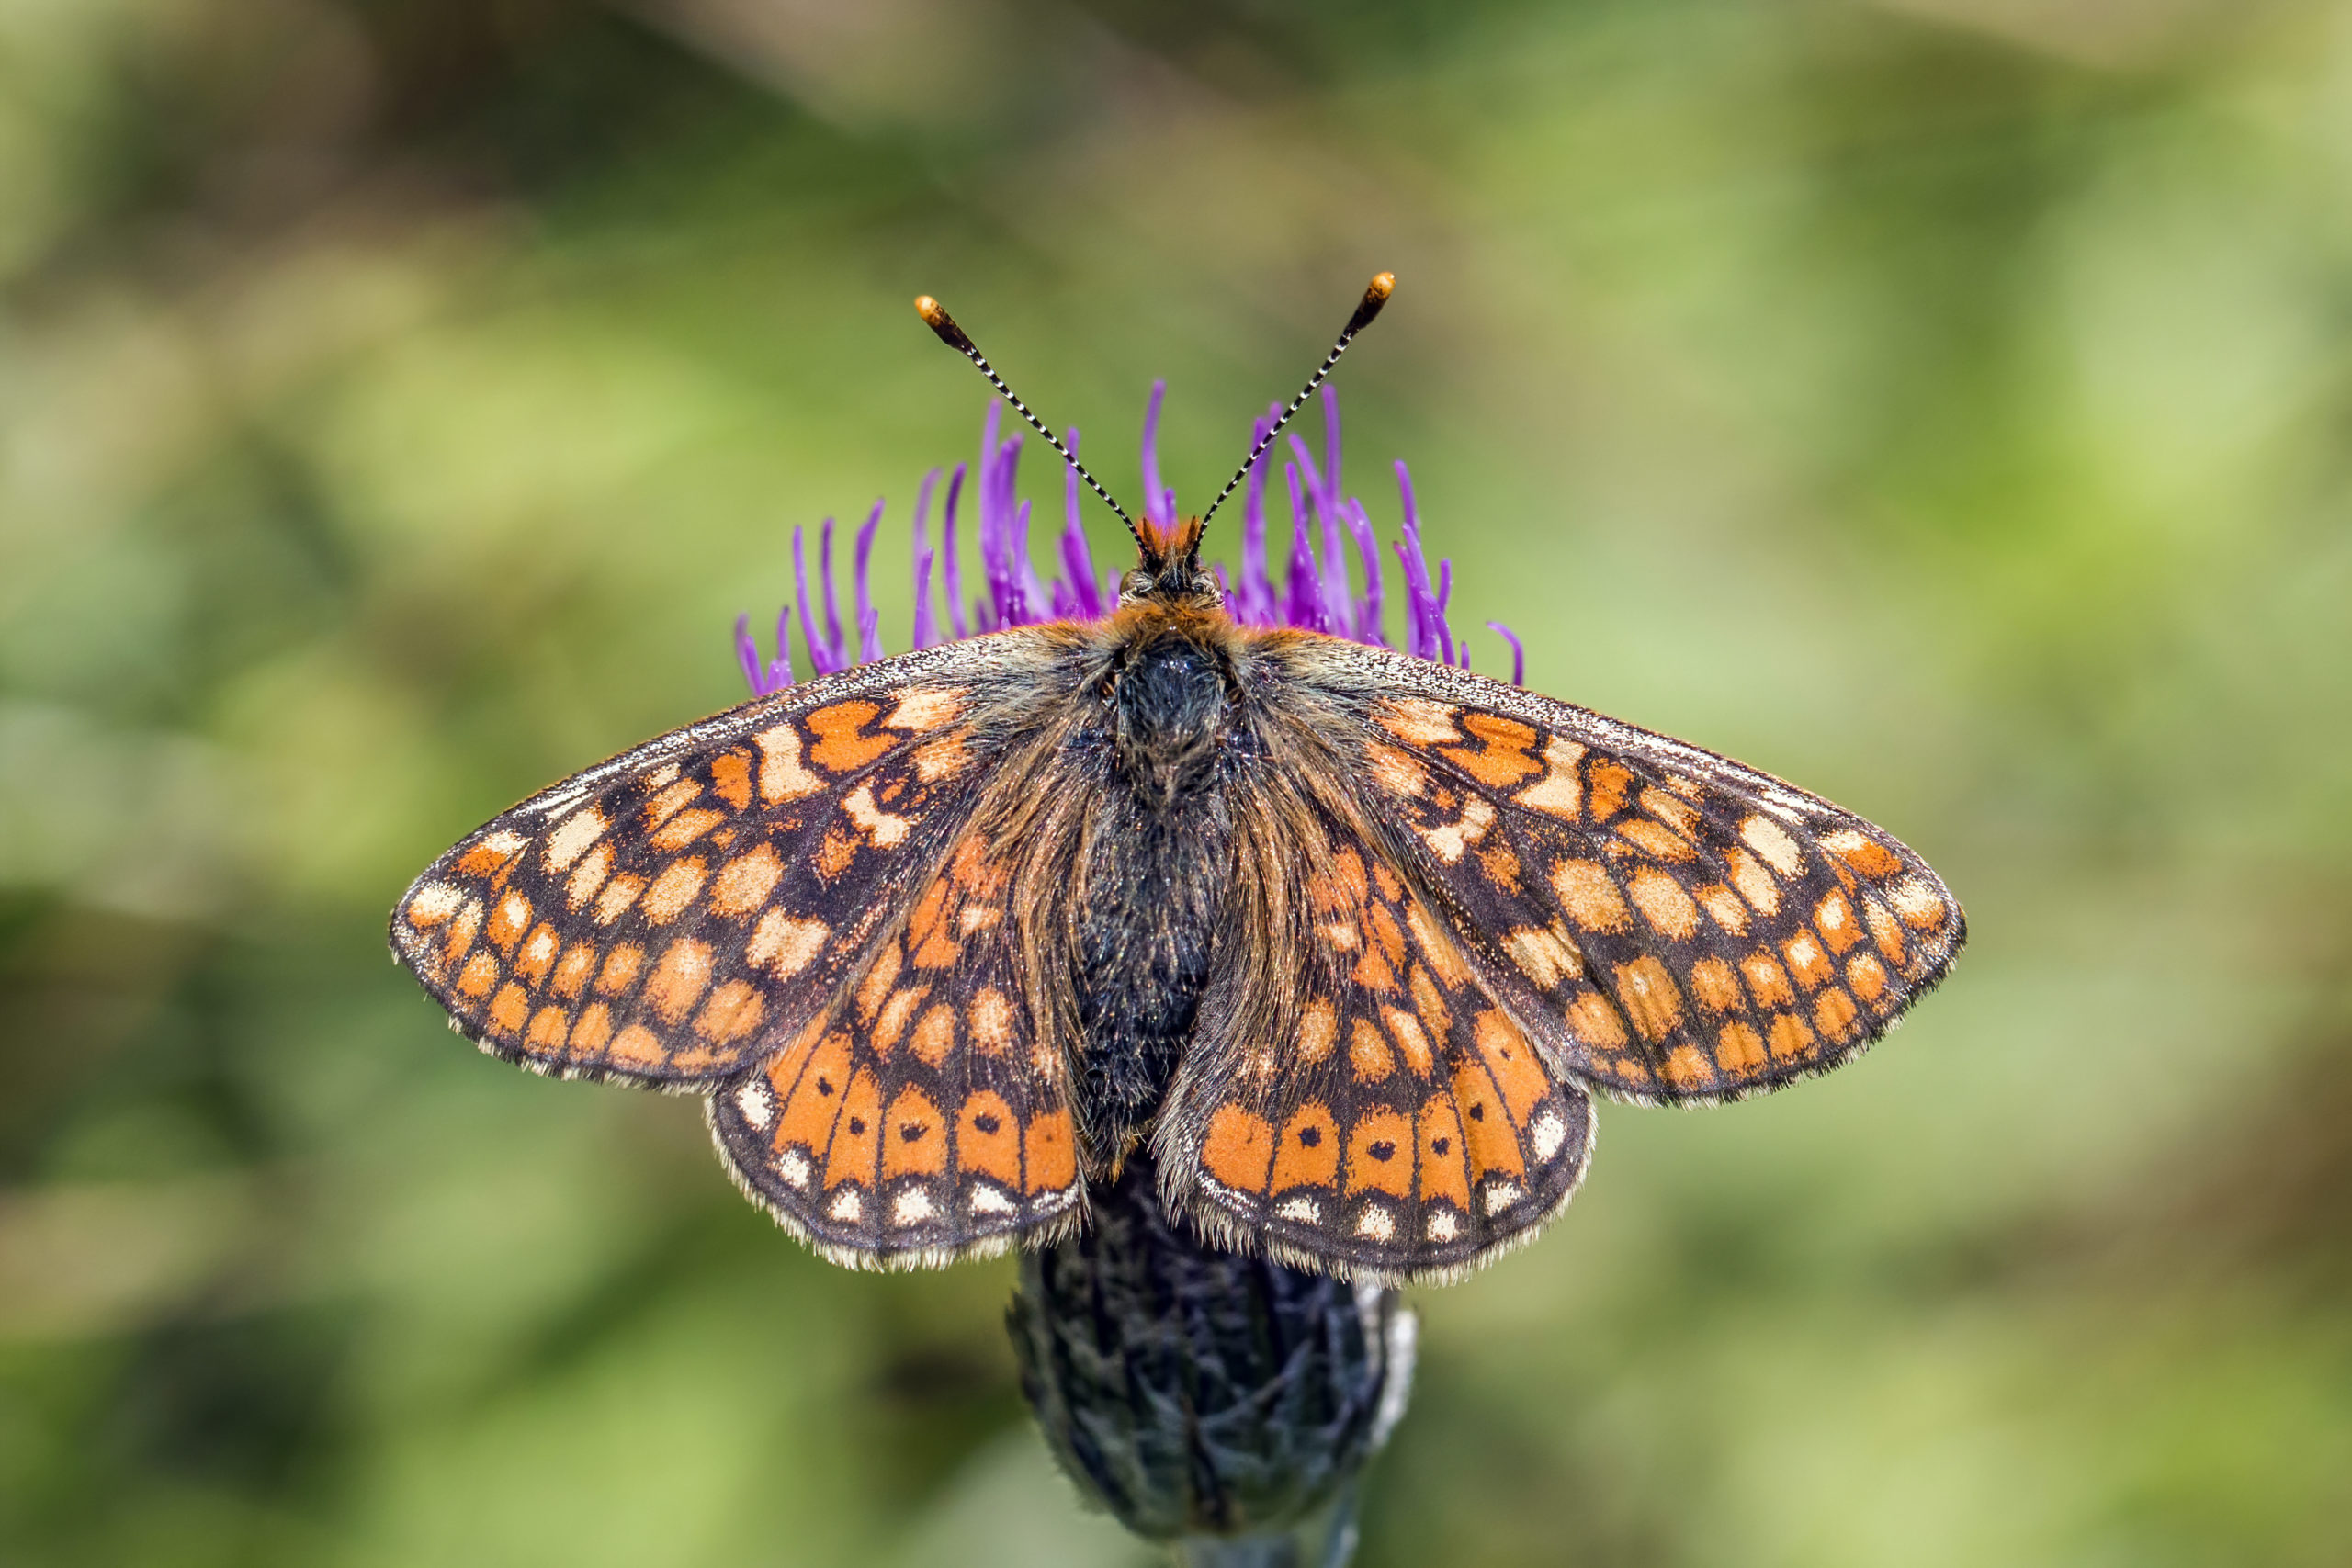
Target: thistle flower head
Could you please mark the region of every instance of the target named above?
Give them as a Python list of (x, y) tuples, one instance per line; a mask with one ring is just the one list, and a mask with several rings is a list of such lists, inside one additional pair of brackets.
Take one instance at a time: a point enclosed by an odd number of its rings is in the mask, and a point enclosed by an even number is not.
[[(1394, 464), (1401, 502), (1400, 536), (1388, 543), (1403, 586), (1397, 627), (1386, 627), (1387, 578), (1376, 533), (1364, 502), (1343, 489), (1340, 404), (1328, 384), (1319, 390), (1324, 429), (1320, 454), (1296, 433), (1264, 452), (1248, 476), (1238, 549), (1231, 568), (1214, 567), (1228, 611), (1241, 625), (1316, 631), (1467, 668), (1471, 654), (1448, 620), (1452, 564), (1441, 558), (1432, 576), (1424, 552), (1416, 498), (1406, 464)], [(1117, 605), (1119, 573), (1098, 570), (1080, 523), (1080, 477), (1066, 466), (1057, 573), (1041, 578), (1030, 556), (1031, 502), (1017, 498), (1016, 479), (1025, 434), (1004, 433), (1001, 406), (989, 403), (976, 467), (959, 464), (947, 476), (936, 552), (928, 535), (930, 510), (943, 475), (933, 468), (922, 482), (912, 514), (914, 606), (910, 648), (1050, 620), (1100, 617)], [(754, 695), (778, 691), (794, 682), (789, 634), (797, 609), (805, 668), (819, 676), (886, 656), (870, 585), (870, 552), (886, 507), (878, 499), (855, 536), (851, 578), (854, 658), (842, 625), (832, 567), (834, 520), (822, 521), (817, 541), (817, 596), (812, 600), (803, 532), (793, 529), (796, 601), (778, 611), (774, 657), (763, 657), (745, 615), (738, 619), (735, 642), (745, 676)], [(1176, 493), (1162, 483), (1156, 442), (1165, 382), (1154, 383), (1141, 436), (1145, 519), (1166, 531), (1178, 523)], [(1279, 584), (1269, 570), (1269, 488), (1287, 509), (1288, 556)], [(981, 581), (967, 601), (960, 530), (967, 516), (976, 533)], [(1507, 627), (1489, 623), (1512, 649), (1514, 683), (1524, 672), (1521, 642)], [(1281, 411), (1276, 404), (1252, 426), (1253, 445), (1272, 428)], [(933, 614), (932, 576), (938, 566), (944, 627)], [(1073, 427), (1065, 439), (1075, 454), (1080, 436)]]

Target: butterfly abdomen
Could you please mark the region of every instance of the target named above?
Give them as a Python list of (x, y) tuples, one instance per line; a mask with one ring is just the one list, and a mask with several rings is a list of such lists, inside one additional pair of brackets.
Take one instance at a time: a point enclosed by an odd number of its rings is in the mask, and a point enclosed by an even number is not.
[(1073, 930), (1080, 1048), (1078, 1097), (1090, 1144), (1102, 1157), (1115, 1158), (1150, 1124), (1193, 1031), (1209, 967), (1213, 935), (1233, 863), (1230, 807), (1217, 783), (1235, 749), (1231, 649), (1214, 626), (1148, 615), (1126, 621), (1106, 675), (1104, 787), (1087, 836)]

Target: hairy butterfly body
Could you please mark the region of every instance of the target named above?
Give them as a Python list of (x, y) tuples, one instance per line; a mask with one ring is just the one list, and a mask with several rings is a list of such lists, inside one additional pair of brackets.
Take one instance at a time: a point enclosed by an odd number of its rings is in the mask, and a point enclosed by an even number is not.
[[(650, 741), (521, 803), (453, 847), (411, 886), (390, 922), (394, 952), (484, 1049), (542, 1072), (704, 1093), (719, 1151), (744, 1190), (827, 1257), (854, 1265), (919, 1266), (1054, 1238), (1084, 1223), (1086, 1190), (1148, 1142), (1169, 1209), (1227, 1245), (1365, 1280), (1447, 1277), (1529, 1235), (1573, 1193), (1592, 1146), (1593, 1095), (1681, 1104), (1741, 1098), (1827, 1068), (1860, 1051), (1945, 973), (1965, 936), (1962, 910), (1929, 867), (1883, 830), (1826, 802), (1706, 751), (1446, 665), (1314, 632), (1238, 626), (1198, 558), (1202, 524), (1136, 529), (1142, 557), (1107, 617), (1017, 627), (841, 671)], [(933, 328), (988, 369), (943, 310)], [(1386, 295), (1377, 282), (1340, 347)]]

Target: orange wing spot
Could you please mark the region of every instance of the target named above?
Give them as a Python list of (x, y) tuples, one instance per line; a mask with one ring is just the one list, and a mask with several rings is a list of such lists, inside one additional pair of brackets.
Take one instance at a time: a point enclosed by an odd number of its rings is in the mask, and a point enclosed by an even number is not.
[(489, 835), (471, 848), (458, 861), (456, 868), (458, 873), (474, 877), (488, 877), (503, 869), (522, 850), (527, 842), (521, 835), (508, 830), (502, 830)]
[(1887, 989), (1889, 977), (1880, 962), (1869, 953), (1856, 955), (1847, 965), (1846, 977), (1848, 986), (1865, 1002), (1875, 1004)]
[(1727, 852), (1726, 860), (1731, 871), (1731, 881), (1745, 899), (1759, 912), (1769, 918), (1778, 912), (1781, 897), (1780, 884), (1761, 863), (1743, 851), (1735, 849)]
[(1475, 712), (1463, 715), (1460, 727), (1478, 746), (1442, 746), (1439, 751), (1485, 785), (1498, 789), (1508, 789), (1543, 768), (1530, 753), (1539, 732), (1528, 725), (1497, 716)]
[(1300, 1017), (1296, 1059), (1301, 1066), (1311, 1066), (1320, 1063), (1330, 1055), (1337, 1038), (1337, 1017), (1333, 1004), (1328, 1000), (1318, 999), (1306, 1005)]
[(800, 971), (818, 957), (831, 933), (830, 926), (820, 920), (795, 918), (773, 908), (763, 916), (744, 951), (747, 962), (783, 979)]
[(947, 1140), (944, 1118), (934, 1102), (920, 1089), (910, 1085), (896, 1095), (884, 1117), (882, 1174), (885, 1180), (906, 1175), (937, 1175), (944, 1170), (947, 1161)]
[(565, 897), (570, 908), (577, 912), (602, 887), (611, 873), (616, 862), (616, 853), (610, 843), (598, 843), (571, 873), (565, 886)]
[(714, 1044), (729, 1043), (747, 1037), (756, 1031), (765, 1011), (763, 997), (744, 981), (739, 979), (727, 982), (712, 991), (695, 1021), (695, 1029), (701, 1037)]
[(645, 879), (633, 874), (613, 877), (597, 896), (594, 918), (600, 925), (610, 925), (619, 919), (636, 900), (646, 886)]
[(1624, 1021), (1619, 1012), (1599, 990), (1589, 987), (1581, 988), (1566, 1011), (1566, 1021), (1572, 1033), (1582, 1043), (1590, 1047), (1611, 1051), (1623, 1049), (1629, 1040)]
[(854, 1073), (842, 1098), (842, 1111), (832, 1132), (823, 1184), (829, 1190), (849, 1181), (870, 1186), (876, 1179), (883, 1128), (878, 1088), (873, 1073), (861, 1069)]
[(1078, 1177), (1073, 1121), (1068, 1109), (1057, 1109), (1033, 1116), (1024, 1122), (1023, 1139), (1026, 1193), (1033, 1196), (1069, 1188)]
[(982, 1089), (967, 1096), (958, 1111), (956, 1133), (956, 1160), (961, 1171), (986, 1176), (1014, 1191), (1022, 1190), (1018, 1121), (1005, 1100), (994, 1091)]
[(1584, 971), (1581, 958), (1555, 921), (1553, 929), (1521, 928), (1509, 933), (1503, 940), (1504, 951), (1521, 973), (1540, 989), (1550, 991), (1566, 979), (1580, 976)]
[(802, 742), (798, 733), (787, 720), (752, 737), (762, 754), (759, 780), (760, 795), (766, 804), (773, 805), (814, 795), (824, 787), (824, 781), (803, 765)]
[(1905, 963), (1906, 946), (1904, 935), (1894, 915), (1875, 899), (1866, 898), (1863, 905), (1864, 918), (1878, 951), (1889, 963), (1900, 967)]
[(1784, 971), (1769, 953), (1759, 950), (1742, 960), (1740, 967), (1747, 979), (1750, 992), (1758, 1006), (1766, 1008), (1792, 1006), (1794, 1002), (1794, 992)]
[(1634, 781), (1631, 773), (1617, 763), (1597, 759), (1588, 768), (1589, 815), (1594, 821), (1605, 822), (1621, 809)]
[(960, 954), (960, 945), (952, 932), (953, 922), (945, 919), (953, 886), (947, 878), (935, 878), (918, 903), (909, 920), (908, 936), (912, 951), (912, 961), (921, 967), (941, 968), (952, 965)]
[(1377, 1190), (1400, 1198), (1410, 1196), (1413, 1185), (1413, 1131), (1411, 1122), (1403, 1114), (1383, 1111), (1367, 1113), (1354, 1123), (1349, 1133), (1344, 1190), (1350, 1195)]
[(613, 1040), (605, 1055), (608, 1062), (643, 1069), (658, 1068), (667, 1063), (668, 1055), (661, 1039), (642, 1025), (631, 1024), (624, 1028)]
[(1585, 748), (1555, 737), (1545, 743), (1542, 755), (1546, 775), (1514, 795), (1515, 803), (1571, 822), (1580, 818), (1582, 807), (1582, 789), (1578, 768), (1585, 755)]
[(1388, 699), (1375, 710), (1374, 719), (1398, 739), (1410, 744), (1437, 745), (1460, 742), (1462, 736), (1455, 725), (1456, 709), (1427, 698), (1404, 697)]
[(1645, 787), (1639, 793), (1640, 807), (1663, 821), (1678, 833), (1686, 837), (1691, 835), (1699, 819), (1699, 809), (1693, 802), (1669, 791), (1655, 787)]
[(1694, 858), (1696, 852), (1694, 846), (1662, 824), (1646, 818), (1636, 817), (1627, 821), (1616, 829), (1618, 835), (1646, 853), (1661, 860), (1679, 863)]
[(1451, 935), (1429, 914), (1425, 906), (1417, 897), (1404, 906), (1405, 920), (1416, 949), (1442, 983), (1457, 987), (1468, 980), (1468, 971)]
[(1833, 987), (1823, 991), (1815, 1002), (1814, 1024), (1821, 1035), (1834, 1042), (1843, 1043), (1854, 1033), (1858, 1012), (1855, 1002), (1843, 989)]
[(1231, 1189), (1261, 1195), (1266, 1191), (1274, 1151), (1274, 1131), (1265, 1120), (1229, 1103), (1219, 1106), (1211, 1117), (1201, 1156), (1204, 1168), (1219, 1182)]
[(1367, 989), (1384, 993), (1394, 992), (1397, 983), (1395, 970), (1380, 947), (1366, 943), (1350, 977), (1353, 983)]
[(1749, 921), (1748, 906), (1727, 886), (1717, 883), (1698, 891), (1696, 900), (1719, 928), (1733, 935), (1746, 934)]
[(1813, 1032), (1803, 1020), (1791, 1013), (1776, 1014), (1771, 1026), (1769, 1039), (1770, 1053), (1776, 1059), (1784, 1061), (1808, 1055), (1815, 1043)]
[(456, 985), (458, 994), (476, 1001), (488, 994), (501, 976), (501, 967), (494, 956), (487, 952), (476, 952), (467, 962), (459, 973)]
[(560, 939), (551, 925), (542, 921), (524, 942), (515, 963), (515, 972), (535, 987), (544, 980), (560, 948)]
[(1766, 1062), (1765, 1043), (1753, 1028), (1743, 1022), (1735, 1021), (1725, 1025), (1719, 1034), (1715, 1057), (1723, 1072), (1729, 1077), (1743, 1077)]
[(1713, 1066), (1694, 1044), (1685, 1043), (1674, 1049), (1668, 1055), (1664, 1065), (1665, 1076), (1679, 1088), (1687, 1090), (1698, 1089), (1709, 1084), (1713, 1077)]
[(1720, 958), (1707, 957), (1694, 964), (1690, 972), (1691, 989), (1701, 1006), (1716, 1014), (1728, 1014), (1743, 1010), (1745, 1001), (1736, 974), (1729, 964)]
[(1784, 944), (1783, 949), (1789, 968), (1805, 990), (1811, 991), (1835, 978), (1836, 967), (1817, 939), (1809, 931), (1801, 931)]
[(1474, 1181), (1494, 1172), (1515, 1176), (1523, 1174), (1524, 1164), (1516, 1135), (1498, 1091), (1483, 1066), (1475, 1062), (1460, 1061), (1453, 1069), (1453, 1097), (1459, 1111)]
[(1823, 940), (1834, 953), (1841, 956), (1865, 938), (1845, 894), (1834, 892), (1820, 901), (1815, 909), (1815, 924)]
[(403, 912), (403, 917), (413, 929), (423, 931), (446, 921), (462, 907), (466, 896), (458, 889), (446, 883), (434, 883), (418, 889), (409, 901)]
[(642, 812), (644, 829), (650, 832), (657, 831), (704, 792), (700, 781), (686, 779), (669, 785), (646, 805)]
[[(774, 1135), (774, 1145), (779, 1149), (795, 1143), (815, 1154), (825, 1150), (841, 1111), (851, 1075), (851, 1054), (847, 1036), (834, 1032), (811, 1048), (786, 1053), (770, 1069), (770, 1080), (786, 1101)], [(788, 1071), (797, 1068), (797, 1081), (786, 1082)]]
[(636, 984), (643, 966), (644, 950), (637, 944), (625, 943), (616, 946), (608, 954), (596, 987), (599, 995), (615, 996), (625, 994)]
[(967, 746), (967, 734), (960, 732), (923, 744), (912, 752), (912, 761), (917, 778), (925, 784), (960, 774), (974, 759)]
[(1407, 799), (1419, 799), (1430, 787), (1427, 771), (1409, 755), (1392, 747), (1374, 743), (1365, 749), (1374, 779), (1390, 792)]
[(714, 914), (729, 917), (743, 916), (763, 904), (782, 876), (783, 865), (773, 846), (763, 841), (752, 850), (728, 862), (714, 878), (708, 905)]
[(1865, 834), (1852, 829), (1839, 829), (1821, 839), (1822, 847), (1864, 876), (1875, 879), (1890, 877), (1901, 871), (1902, 863), (1898, 857)]
[(640, 904), (640, 914), (650, 924), (663, 925), (676, 919), (698, 895), (708, 876), (706, 863), (699, 858), (673, 862), (662, 872), (645, 892)]
[(964, 690), (952, 688), (915, 688), (906, 692), (884, 723), (888, 728), (909, 732), (920, 732), (936, 728), (954, 721), (963, 713)]
[(1408, 987), (1423, 1025), (1430, 1035), (1442, 1039), (1451, 1030), (1452, 1014), (1437, 987), (1430, 980), (1426, 970), (1416, 965), (1409, 977)]
[(522, 1031), (529, 1010), (528, 998), (519, 984), (509, 981), (498, 993), (490, 1005), (488, 1014), (491, 1022), (500, 1032), (512, 1035)]
[(905, 1033), (916, 1010), (927, 996), (930, 987), (922, 986), (897, 992), (890, 997), (873, 1026), (870, 1042), (877, 1055), (888, 1055)]
[(752, 793), (752, 759), (747, 751), (736, 748), (713, 758), (710, 768), (714, 791), (730, 808), (741, 811), (750, 804)]
[(1002, 1055), (1012, 1045), (1013, 1018), (1012, 1005), (1001, 992), (992, 987), (984, 987), (973, 997), (970, 1006), (969, 1022), (975, 1047), (985, 1055)]
[(1329, 1106), (1319, 1100), (1310, 1100), (1295, 1112), (1285, 1124), (1277, 1142), (1268, 1191), (1277, 1192), (1302, 1186), (1329, 1186), (1336, 1181), (1341, 1152), (1340, 1137)]
[(811, 762), (836, 775), (851, 772), (876, 760), (899, 743), (894, 736), (865, 734), (865, 728), (881, 713), (877, 704), (847, 700), (810, 713), (803, 721), (816, 739), (808, 753)]
[(1480, 1013), (1475, 1022), (1475, 1043), (1490, 1077), (1502, 1093), (1513, 1119), (1524, 1124), (1532, 1108), (1549, 1089), (1549, 1081), (1524, 1036), (1502, 1011), (1491, 1010)]
[(568, 1043), (569, 1053), (580, 1056), (592, 1056), (599, 1054), (610, 1037), (612, 1029), (609, 1009), (603, 1002), (593, 1003), (583, 1010), (572, 1028)]
[(893, 941), (885, 943), (873, 966), (856, 989), (855, 998), (860, 1018), (870, 1024), (878, 1013), (895, 984), (903, 965), (900, 942)]
[(944, 1063), (956, 1043), (956, 1021), (954, 1009), (943, 1004), (929, 1009), (916, 1028), (910, 1047), (915, 1055), (934, 1068)]
[(651, 834), (649, 842), (657, 850), (671, 853), (683, 849), (727, 819), (724, 812), (707, 807), (684, 812), (671, 819)]
[(1571, 860), (1559, 862), (1552, 868), (1551, 882), (1563, 908), (1577, 924), (1587, 930), (1621, 933), (1630, 927), (1630, 913), (1609, 872), (1597, 861)]
[(1367, 1019), (1358, 1018), (1353, 1021), (1349, 1048), (1350, 1064), (1354, 1077), (1361, 1082), (1375, 1082), (1385, 1078), (1395, 1070), (1394, 1055), (1377, 1027)]
[(1407, 1067), (1417, 1076), (1427, 1077), (1434, 1066), (1434, 1056), (1428, 1036), (1418, 1019), (1411, 1013), (1395, 1007), (1384, 1006), (1381, 1010), (1388, 1033), (1404, 1057)]
[(1393, 869), (1383, 861), (1374, 860), (1370, 866), (1373, 882), (1383, 897), (1391, 902), (1400, 901), (1403, 890), (1402, 885)]
[(646, 983), (643, 998), (664, 1021), (675, 1025), (688, 1014), (707, 986), (711, 976), (711, 948), (707, 944), (689, 938), (679, 938), (665, 952)]
[(1655, 929), (1674, 940), (1687, 940), (1698, 930), (1699, 917), (1697, 908), (1681, 886), (1667, 874), (1645, 865), (1635, 871), (1629, 883), (1634, 904)]
[(1944, 899), (1923, 879), (1911, 878), (1887, 890), (1887, 897), (1903, 923), (1915, 929), (1933, 931), (1945, 924), (1947, 914)]
[(529, 1047), (545, 1052), (558, 1051), (562, 1047), (571, 1025), (570, 1016), (560, 1007), (548, 1006), (540, 1008), (530, 1021), (526, 1042)]
[(1402, 966), (1406, 947), (1403, 932), (1395, 918), (1385, 905), (1374, 903), (1367, 908), (1367, 924), (1391, 964)]
[(529, 900), (518, 892), (510, 890), (499, 898), (492, 909), (486, 934), (489, 940), (504, 953), (511, 954), (516, 943), (530, 923), (532, 909)]
[(1682, 998), (1669, 973), (1655, 956), (1646, 955), (1615, 967), (1621, 1004), (1641, 1035), (1651, 1042), (1664, 1040), (1679, 1026), (1684, 1011)]
[(1783, 876), (1796, 876), (1804, 863), (1802, 853), (1797, 844), (1779, 824), (1760, 814), (1751, 814), (1740, 823), (1739, 835), (1752, 850)]
[(1451, 1094), (1442, 1091), (1431, 1094), (1424, 1102), (1417, 1117), (1419, 1151), (1417, 1194), (1423, 1200), (1442, 1199), (1466, 1210), (1470, 1202), (1468, 1161), (1460, 1119)]
[(470, 949), (481, 931), (484, 915), (483, 905), (477, 899), (468, 898), (450, 924), (443, 943), (444, 962), (454, 964)]
[(1480, 868), (1489, 882), (1508, 895), (1516, 897), (1521, 893), (1521, 865), (1516, 853), (1507, 846), (1498, 845), (1478, 852), (1476, 858)]

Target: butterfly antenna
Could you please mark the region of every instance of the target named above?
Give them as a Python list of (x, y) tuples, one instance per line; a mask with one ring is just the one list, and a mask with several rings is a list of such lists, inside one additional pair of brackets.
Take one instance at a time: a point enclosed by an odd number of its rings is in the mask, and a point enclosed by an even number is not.
[(926, 295), (918, 297), (914, 305), (922, 320), (944, 344), (967, 357), (1013, 409), (1047, 441), (1050, 446), (1121, 520), (1140, 547), (1145, 546), (1144, 536), (1129, 515), (1042, 421), (1016, 395), (936, 299)]
[(1300, 392), (1289, 403), (1272, 427), (1256, 441), (1244, 463), (1216, 498), (1202, 518), (1203, 527), (1248, 474), (1274, 438), (1322, 383), (1357, 334), (1374, 321), (1393, 292), (1396, 281), (1393, 273), (1383, 272), (1372, 279), (1356, 309), (1319, 367)]

